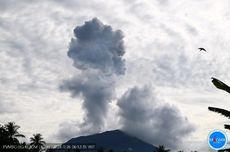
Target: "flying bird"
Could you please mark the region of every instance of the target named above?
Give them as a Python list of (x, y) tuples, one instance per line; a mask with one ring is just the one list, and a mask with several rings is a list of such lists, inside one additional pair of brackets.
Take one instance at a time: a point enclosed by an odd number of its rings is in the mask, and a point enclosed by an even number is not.
[(230, 87), (221, 81), (213, 77), (212, 78), (212, 82), (215, 86), (217, 88), (225, 91), (229, 93), (230, 93)]
[(207, 52), (206, 49), (202, 48), (197, 48), (200, 50), (198, 51), (203, 51)]

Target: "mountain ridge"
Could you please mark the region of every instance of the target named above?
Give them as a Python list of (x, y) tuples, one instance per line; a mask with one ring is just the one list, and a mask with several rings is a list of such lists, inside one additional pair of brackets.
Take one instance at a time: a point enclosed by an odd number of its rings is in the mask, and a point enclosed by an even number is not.
[[(93, 135), (82, 136), (71, 138), (70, 140), (63, 144), (64, 145), (86, 144), (94, 144), (96, 145), (96, 149), (98, 149), (102, 146), (105, 152), (111, 150), (111, 149), (115, 152), (125, 152), (123, 151), (130, 152), (128, 151), (137, 152), (152, 152), (157, 151), (157, 148), (151, 144), (144, 141), (125, 132), (117, 129), (118, 130), (111, 130), (100, 133), (92, 134)], [(95, 150), (90, 150), (93, 151), (97, 151)]]

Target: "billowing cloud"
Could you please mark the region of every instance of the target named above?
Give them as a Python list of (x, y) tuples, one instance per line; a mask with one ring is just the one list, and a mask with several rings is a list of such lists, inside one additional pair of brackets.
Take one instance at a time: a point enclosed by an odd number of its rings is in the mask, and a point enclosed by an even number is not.
[(122, 129), (129, 133), (155, 145), (164, 145), (173, 148), (177, 148), (178, 144), (181, 143), (185, 136), (189, 135), (194, 129), (194, 126), (188, 122), (187, 118), (182, 116), (178, 109), (176, 107), (160, 102), (158, 98), (152, 92), (150, 87), (146, 86), (142, 88), (135, 87), (128, 90), (119, 100), (118, 105), (120, 108), (121, 122), (122, 120), (123, 127)]
[(105, 25), (96, 18), (95, 18), (87, 22), (82, 26), (79, 26), (74, 29), (75, 38), (71, 39), (70, 47), (68, 52), (68, 56), (72, 59), (76, 68), (80, 70), (80, 74), (66, 81), (62, 84), (61, 89), (66, 91), (70, 91), (73, 97), (81, 97), (83, 100), (83, 106), (86, 111), (86, 117), (81, 125), (82, 129), (88, 128), (90, 130), (92, 129), (96, 132), (100, 131), (103, 127), (105, 116), (106, 116), (108, 103), (112, 100), (114, 94), (115, 88), (115, 79), (116, 75), (124, 74), (125, 70), (125, 63), (122, 57), (124, 55), (123, 36), (121, 31), (113, 31), (111, 27), (107, 25)]
[(121, 30), (113, 31), (111, 26), (103, 25), (96, 17), (90, 21), (86, 22), (83, 26), (79, 26), (74, 29), (74, 34), (76, 38), (71, 40), (70, 47), (68, 52), (68, 56), (73, 60), (75, 67), (81, 70), (94, 69), (99, 70), (103, 72), (109, 72), (114, 73), (123, 74), (125, 70), (124, 61), (122, 57), (124, 54), (123, 35)]

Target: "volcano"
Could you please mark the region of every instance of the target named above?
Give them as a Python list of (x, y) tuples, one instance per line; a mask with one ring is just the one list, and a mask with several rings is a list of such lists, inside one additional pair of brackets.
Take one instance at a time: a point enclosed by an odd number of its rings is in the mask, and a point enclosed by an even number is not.
[[(111, 151), (111, 150), (114, 152), (152, 152), (156, 151), (157, 152), (157, 148), (151, 144), (143, 141), (120, 130), (111, 130), (113, 131), (108, 131), (101, 133), (86, 136), (82, 136), (70, 139), (70, 140), (63, 144), (64, 145), (88, 145), (90, 144), (95, 146), (94, 150), (88, 150), (86, 151), (95, 152), (99, 150), (97, 149), (103, 149), (104, 152)], [(57, 151), (60, 152), (60, 150)]]

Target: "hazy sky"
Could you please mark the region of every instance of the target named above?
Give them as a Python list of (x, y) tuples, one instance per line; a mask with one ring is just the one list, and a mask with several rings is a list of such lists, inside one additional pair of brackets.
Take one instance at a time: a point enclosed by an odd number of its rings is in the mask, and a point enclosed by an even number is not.
[[(22, 133), (29, 137), (35, 133), (41, 133), (47, 141), (54, 142), (63, 141), (81, 135), (120, 128), (142, 139), (157, 145), (161, 143), (175, 149), (182, 141), (184, 146), (194, 150), (201, 149), (207, 151), (208, 146), (206, 141), (208, 133), (214, 129), (224, 129), (223, 124), (228, 123), (228, 119), (207, 110), (209, 106), (213, 106), (230, 109), (229, 101), (230, 95), (215, 88), (211, 82), (211, 77), (216, 77), (230, 85), (230, 55), (229, 51), (230, 45), (230, 36), (228, 32), (230, 25), (230, 2), (226, 0), (219, 1), (213, 0), (109, 0), (48, 0), (0, 0), (0, 94), (0, 123), (6, 123), (10, 121), (14, 121), (21, 126)], [(199, 52), (197, 47), (204, 47), (208, 52)]]

